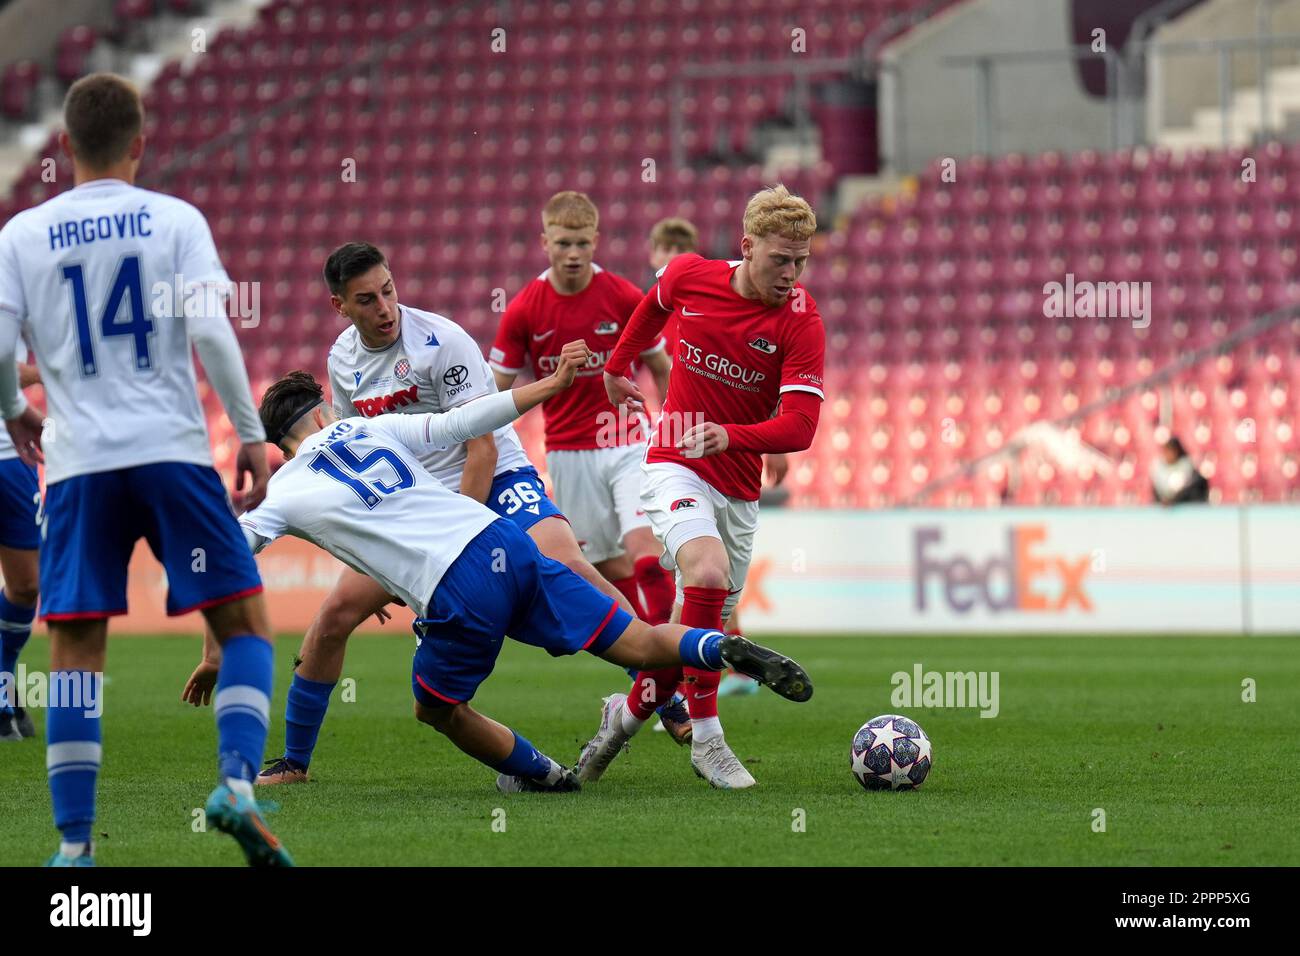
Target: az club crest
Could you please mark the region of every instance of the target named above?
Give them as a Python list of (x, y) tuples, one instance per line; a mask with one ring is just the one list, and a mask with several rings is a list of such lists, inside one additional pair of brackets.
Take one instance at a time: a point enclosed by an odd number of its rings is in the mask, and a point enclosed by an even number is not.
[(771, 355), (777, 351), (777, 345), (760, 336), (748, 344), (753, 348), (766, 354)]
[(600, 335), (613, 334), (617, 333), (619, 329), (619, 324), (611, 320), (606, 320), (598, 324), (595, 328), (595, 333)]
[(697, 507), (697, 500), (693, 498), (685, 498), (674, 500), (670, 506), (670, 511), (675, 512), (679, 510)]

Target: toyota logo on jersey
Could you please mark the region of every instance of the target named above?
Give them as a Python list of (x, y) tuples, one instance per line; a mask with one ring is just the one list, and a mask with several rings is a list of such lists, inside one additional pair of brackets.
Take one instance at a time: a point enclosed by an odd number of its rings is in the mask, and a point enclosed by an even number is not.
[(444, 383), (450, 386), (458, 386), (465, 382), (468, 372), (467, 368), (462, 365), (457, 365), (447, 370), (442, 376)]
[(679, 510), (697, 507), (697, 500), (693, 498), (684, 498), (673, 501), (669, 510), (675, 512)]

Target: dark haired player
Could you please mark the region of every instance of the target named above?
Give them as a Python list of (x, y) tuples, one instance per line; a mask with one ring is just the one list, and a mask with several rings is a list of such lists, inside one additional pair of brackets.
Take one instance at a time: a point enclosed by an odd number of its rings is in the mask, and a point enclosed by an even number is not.
[[(350, 322), (329, 351), (328, 370), (335, 412), (342, 418), (445, 412), (497, 391), (492, 376), (474, 339), (451, 319), (399, 303), (395, 282), (382, 251), (368, 242), (350, 242), (334, 250), (325, 262), (324, 275), (333, 308)], [(425, 469), (449, 489), (483, 504), (527, 533), (543, 554), (558, 561), (616, 600), (620, 593), (600, 576), (582, 554), (571, 527), (549, 497), (509, 422), (490, 433), (461, 442), (422, 448), (418, 454)], [(350, 568), (344, 570), (305, 634), (287, 698), (285, 752), (257, 776), (259, 785), (305, 782), (332, 692), (341, 675), (349, 636), (370, 614), (379, 614), (393, 599), (381, 584)]]

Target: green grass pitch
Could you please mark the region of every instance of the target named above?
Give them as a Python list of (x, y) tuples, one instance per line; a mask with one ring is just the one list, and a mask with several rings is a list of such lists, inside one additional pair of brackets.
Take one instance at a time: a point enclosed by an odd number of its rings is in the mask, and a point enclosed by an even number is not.
[[(350, 648), (344, 677), (355, 679), (356, 702), (342, 702), (336, 689), (307, 785), (259, 790), (281, 804), (270, 823), (301, 865), (708, 865), (1300, 865), (1295, 733), (1300, 706), (1300, 642), (1293, 638), (878, 638), (787, 638), (768, 641), (804, 663), (817, 685), (812, 702), (794, 705), (769, 694), (722, 701), (729, 740), (760, 783), (749, 792), (714, 792), (692, 774), (687, 752), (647, 727), (601, 781), (577, 795), (498, 795), (493, 775), (412, 717), (409, 685), (410, 637), (357, 637)], [(179, 703), (180, 690), (199, 654), (199, 641), (186, 638), (111, 638), (96, 837), (100, 865), (238, 865), (243, 859), (228, 837), (194, 831), (195, 813), (213, 784), (215, 737), (212, 714)], [(600, 696), (626, 686), (617, 668), (585, 655), (557, 660), (510, 642), (475, 704), (569, 764), (598, 721)], [(934, 772), (916, 793), (863, 792), (849, 772), (847, 748), (864, 720), (897, 709), (920, 721), (934, 743)], [(0, 865), (38, 865), (55, 849), (41, 740), (0, 743), (0, 787), (5, 805)], [(1001, 714), (982, 720), (975, 710), (894, 708), (889, 675), (920, 662), (927, 671), (999, 671)], [(297, 637), (279, 639), (268, 756), (282, 752), (284, 701)], [(36, 638), (22, 657), (28, 668), (47, 667), (48, 642)], [(1256, 681), (1256, 702), (1242, 702), (1243, 679)], [(1105, 832), (1093, 831), (1096, 808), (1105, 811)]]

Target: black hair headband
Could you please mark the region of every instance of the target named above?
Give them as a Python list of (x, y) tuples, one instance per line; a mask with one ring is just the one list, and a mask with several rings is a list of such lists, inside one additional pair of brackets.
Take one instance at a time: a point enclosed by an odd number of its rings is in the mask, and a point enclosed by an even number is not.
[(302, 417), (322, 402), (320, 398), (314, 397), (292, 413), (285, 421), (283, 425), (278, 431), (268, 432), (266, 439), (267, 442), (278, 446), (286, 435)]

